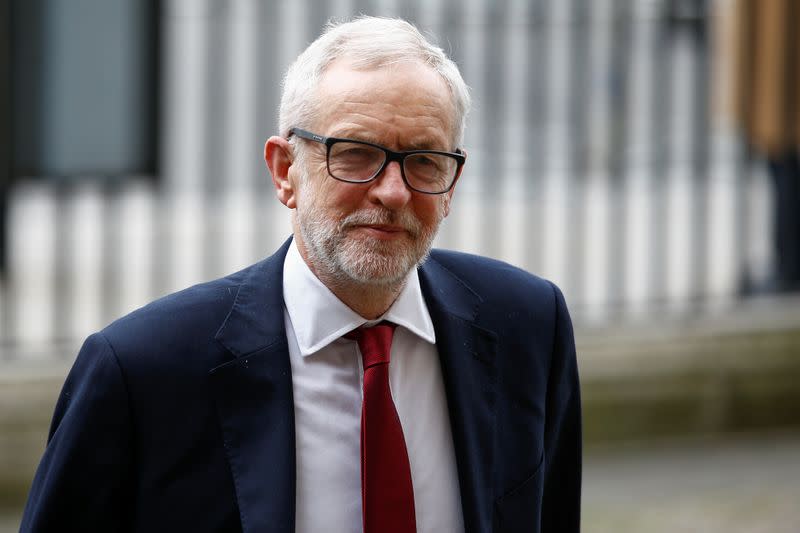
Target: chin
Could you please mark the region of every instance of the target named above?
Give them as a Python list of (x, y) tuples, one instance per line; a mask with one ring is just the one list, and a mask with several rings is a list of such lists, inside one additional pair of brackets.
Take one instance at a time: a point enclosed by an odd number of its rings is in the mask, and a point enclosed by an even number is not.
[[(417, 259), (407, 252), (401, 253), (397, 250), (391, 250), (395, 253), (387, 253), (386, 246), (376, 246), (381, 249), (364, 250), (361, 246), (359, 249), (340, 250), (336, 258), (339, 272), (343, 273), (351, 280), (361, 284), (378, 286), (395, 285), (404, 281), (411, 269), (416, 267), (418, 263)], [(389, 248), (398, 248), (394, 246)]]
[(374, 238), (362, 232), (342, 231), (334, 225), (312, 217), (299, 225), (305, 247), (316, 270), (339, 283), (377, 287), (395, 287), (403, 283), (410, 271), (427, 258), (436, 231), (422, 231), (417, 234), (408, 233), (401, 238), (386, 239)]

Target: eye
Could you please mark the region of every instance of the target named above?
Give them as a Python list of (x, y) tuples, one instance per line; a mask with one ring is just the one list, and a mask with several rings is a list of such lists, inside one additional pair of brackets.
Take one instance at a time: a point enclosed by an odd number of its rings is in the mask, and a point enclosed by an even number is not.
[(336, 155), (339, 157), (360, 158), (369, 157), (373, 152), (369, 150), (362, 147), (351, 147), (343, 150), (338, 151)]
[(406, 168), (414, 172), (418, 172), (427, 174), (444, 172), (443, 171), (447, 168), (448, 158), (437, 154), (428, 154), (422, 153), (409, 156), (406, 161)]
[(420, 155), (414, 159), (414, 163), (421, 166), (438, 166), (437, 161), (433, 158), (426, 155)]
[(346, 142), (339, 142), (331, 148), (330, 156), (332, 160), (336, 160), (345, 163), (351, 163), (356, 164), (364, 162), (369, 162), (374, 160), (383, 158), (383, 152), (373, 147), (362, 144)]

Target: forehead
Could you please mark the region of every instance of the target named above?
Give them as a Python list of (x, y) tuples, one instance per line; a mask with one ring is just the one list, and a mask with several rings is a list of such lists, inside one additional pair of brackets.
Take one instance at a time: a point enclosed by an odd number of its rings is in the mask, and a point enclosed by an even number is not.
[(321, 111), (315, 127), (322, 135), (359, 138), (397, 147), (406, 148), (426, 145), (437, 148), (450, 149), (453, 138), (453, 104), (450, 92), (442, 77), (433, 69), (419, 62), (404, 62), (372, 69), (355, 69), (345, 61), (337, 60), (328, 67), (321, 78), (316, 91), (317, 107)]

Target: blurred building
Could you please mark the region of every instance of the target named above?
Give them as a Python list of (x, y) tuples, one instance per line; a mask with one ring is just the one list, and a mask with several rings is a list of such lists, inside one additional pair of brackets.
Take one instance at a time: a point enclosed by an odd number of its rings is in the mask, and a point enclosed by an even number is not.
[(262, 157), (263, 141), (275, 131), (281, 76), (291, 60), (316, 36), (329, 18), (364, 13), (406, 17), (434, 35), (461, 67), (476, 103), (468, 127), (468, 164), (458, 186), (453, 214), (445, 223), (437, 245), (499, 257), (556, 281), (564, 289), (578, 324), (603, 324), (696, 314), (731, 305), (774, 276), (772, 200), (765, 164), (752, 157), (732, 116), (713, 111), (717, 100), (730, 99), (728, 81), (734, 64), (716, 30), (732, 3), (694, 0), (440, 0), (405, 2), (394, 0), (148, 0), (1, 0), (5, 28), (0, 68), (5, 105), (0, 122), (4, 174), (0, 182), (3, 281), (0, 287), (0, 344), (15, 354), (57, 342), (75, 343), (110, 320), (164, 293), (235, 270), (270, 253), (289, 234), (288, 213), (274, 198)]
[[(556, 281), (564, 291), (576, 324), (586, 443), (799, 427), (800, 299), (785, 278), (785, 243), (800, 243), (797, 229), (781, 230), (781, 213), (798, 216), (797, 201), (781, 187), (800, 182), (776, 178), (790, 129), (797, 135), (798, 62), (796, 0), (68, 0), (0, 0), (0, 532), (5, 505), (18, 516), (42, 449), (55, 398), (82, 338), (115, 318), (163, 294), (228, 273), (270, 254), (290, 233), (288, 211), (276, 200), (262, 157), (263, 142), (276, 131), (281, 78), (289, 63), (321, 30), (328, 19), (362, 13), (404, 17), (437, 36), (440, 44), (458, 63), (475, 97), (466, 142), (468, 161), (437, 245), (498, 257)], [(613, 474), (627, 510), (641, 487)], [(669, 478), (675, 463), (670, 458), (661, 476), (646, 468), (645, 484)], [(665, 516), (665, 493), (657, 491), (657, 513)], [(753, 454), (748, 463), (755, 466), (770, 452)], [(630, 530), (659, 530), (646, 521)], [(702, 459), (689, 465), (703, 478)], [(614, 488), (607, 475), (595, 487)], [(754, 498), (727, 499), (730, 507)]]

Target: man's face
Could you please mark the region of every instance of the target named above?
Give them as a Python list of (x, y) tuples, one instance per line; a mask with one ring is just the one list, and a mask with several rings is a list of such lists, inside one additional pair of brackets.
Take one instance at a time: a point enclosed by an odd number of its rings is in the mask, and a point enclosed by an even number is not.
[[(297, 143), (303, 143), (304, 157), (288, 171), (297, 189), (296, 224), (300, 234), (296, 236), (301, 253), (317, 275), (335, 276), (340, 281), (364, 284), (392, 284), (401, 281), (427, 254), (441, 222), (448, 213), (452, 192), (440, 195), (429, 195), (409, 190), (402, 179), (400, 165), (393, 161), (374, 181), (363, 184), (344, 183), (330, 177), (327, 172), (324, 145), (298, 139)], [(452, 105), (447, 87), (438, 75), (427, 66), (411, 63), (368, 71), (353, 70), (346, 63), (334, 62), (320, 81), (317, 97), (321, 114), (312, 131), (320, 135), (369, 141), (398, 151), (416, 149), (452, 150)]]

